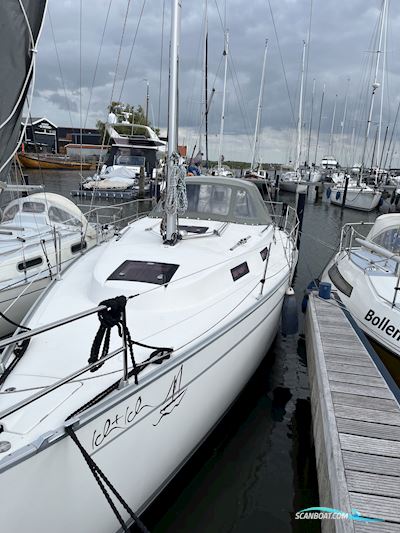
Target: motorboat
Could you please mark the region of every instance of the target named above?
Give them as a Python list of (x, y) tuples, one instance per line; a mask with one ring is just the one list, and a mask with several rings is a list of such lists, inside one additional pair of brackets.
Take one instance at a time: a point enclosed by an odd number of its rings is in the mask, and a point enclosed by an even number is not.
[[(322, 279), (331, 283), (333, 287), (362, 330), (370, 337), (396, 356), (400, 358), (400, 302), (398, 296), (400, 285), (400, 214), (392, 213), (379, 216), (374, 223), (347, 224), (343, 227), (339, 250), (327, 267), (323, 275)], [(370, 228), (365, 237), (365, 228)]]
[(210, 175), (214, 176), (227, 177), (233, 177), (233, 173), (231, 169), (226, 165), (222, 165), (218, 166), (219, 165), (212, 167), (210, 170)]
[(16, 327), (39, 296), (42, 290), (55, 278), (61, 275), (68, 264), (82, 255), (99, 241), (98, 227), (90, 224), (79, 208), (69, 200), (60, 195), (51, 193), (36, 193), (10, 201), (3, 213), (0, 226), (0, 337), (10, 334)]
[[(245, 180), (215, 176), (186, 177), (186, 169), (178, 164), (176, 128), (180, 0), (172, 0), (171, 27), (167, 185), (166, 195), (151, 214), (129, 225), (105, 246), (96, 247), (66, 268), (61, 279), (55, 279), (24, 318), (20, 329), (11, 338), (1, 341), (0, 392), (1, 401), (0, 478), (2, 528), (9, 533), (27, 530), (64, 533), (72, 531), (109, 533), (129, 527), (186, 462), (226, 412), (267, 353), (278, 330), (282, 305), (296, 268), (298, 220), (295, 211), (289, 206), (283, 216), (267, 206), (255, 185)], [(104, 497), (110, 489), (122, 505), (106, 506)], [(29, 502), (21, 513), (21, 501)]]
[(308, 184), (302, 178), (301, 174), (299, 170), (289, 171), (282, 174), (280, 178), (279, 187), (283, 190), (288, 192), (297, 193), (295, 192), (302, 193), (307, 191)]
[[(115, 115), (111, 113), (106, 126), (107, 132), (111, 140), (111, 145), (100, 171), (93, 176), (83, 180), (81, 187), (84, 190), (94, 190), (98, 191), (111, 190), (125, 190), (134, 189), (138, 195), (140, 187), (147, 193), (150, 188), (150, 178), (157, 178), (157, 172), (160, 168), (160, 158), (165, 155), (165, 141), (160, 140), (156, 133), (149, 126), (137, 125), (130, 127), (124, 124), (115, 124)], [(118, 132), (119, 126), (130, 129), (130, 134)], [(143, 178), (143, 183), (139, 182)]]

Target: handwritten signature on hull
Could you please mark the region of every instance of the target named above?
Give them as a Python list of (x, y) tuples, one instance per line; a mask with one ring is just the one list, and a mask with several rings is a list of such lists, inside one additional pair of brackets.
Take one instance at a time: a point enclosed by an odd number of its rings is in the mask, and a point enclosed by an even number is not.
[[(131, 425), (143, 410), (148, 409), (155, 409), (156, 405), (144, 403), (140, 395), (136, 401), (134, 407), (127, 405), (124, 412), (116, 413), (106, 419), (101, 430), (94, 430), (91, 443), (92, 449), (96, 449), (101, 446), (107, 439), (111, 435), (126, 429)], [(164, 399), (158, 409), (158, 420), (152, 424), (155, 427), (159, 425), (164, 418), (172, 413), (181, 403), (185, 395), (187, 388), (182, 389), (183, 367), (182, 364), (178, 372), (174, 376)]]

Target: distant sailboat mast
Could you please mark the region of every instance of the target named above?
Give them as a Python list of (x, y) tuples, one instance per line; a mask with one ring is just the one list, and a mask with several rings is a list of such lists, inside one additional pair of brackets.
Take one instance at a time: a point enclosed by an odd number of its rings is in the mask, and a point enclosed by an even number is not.
[(378, 81), (378, 75), (382, 42), (384, 26), (386, 9), (387, 4), (387, 0), (383, 0), (383, 7), (381, 15), (381, 21), (379, 35), (379, 40), (378, 49), (376, 52), (376, 59), (374, 81), (372, 85), (372, 92), (371, 97), (368, 117), (365, 136), (362, 153), (361, 163), (360, 182), (363, 178), (365, 166), (365, 161), (367, 144), (372, 120), (372, 116), (375, 96), (376, 90), (380, 87), (380, 83)]
[(313, 120), (314, 104), (316, 81), (317, 80), (313, 79), (313, 84), (311, 102), (310, 122), (309, 125), (308, 145), (307, 148), (307, 160), (306, 158), (307, 167), (310, 167), (310, 148), (311, 142), (312, 126)]
[(252, 154), (251, 169), (255, 168), (256, 153), (259, 141), (260, 122), (263, 104), (263, 99), (265, 79), (265, 73), (267, 56), (268, 46), (268, 39), (266, 39), (265, 44), (262, 72), (260, 87), (259, 95), (257, 112), (254, 137)]
[(299, 101), (299, 108), (297, 130), (297, 147), (296, 154), (295, 171), (298, 172), (300, 165), (301, 152), (302, 132), (302, 118), (303, 98), (304, 82), (305, 60), (306, 43), (307, 42), (303, 41), (302, 65), (301, 74), (301, 81)]
[(333, 154), (333, 141), (335, 122), (336, 113), (337, 101), (337, 97), (338, 95), (336, 93), (335, 98), (333, 111), (332, 118), (331, 127), (329, 143), (329, 147), (328, 152), (329, 150), (329, 155), (332, 156)]
[(318, 152), (319, 142), (320, 132), (322, 117), (323, 108), (325, 91), (325, 83), (323, 86), (323, 91), (322, 91), (320, 108), (319, 119), (317, 134), (316, 144), (314, 160), (314, 166), (316, 165)]
[(219, 146), (218, 157), (218, 169), (220, 169), (222, 165), (222, 150), (223, 144), (224, 126), (225, 114), (226, 94), (227, 72), (228, 55), (229, 41), (229, 32), (225, 30), (224, 37), (224, 53), (223, 51), (224, 59), (224, 76), (223, 93), (222, 106), (220, 128)]

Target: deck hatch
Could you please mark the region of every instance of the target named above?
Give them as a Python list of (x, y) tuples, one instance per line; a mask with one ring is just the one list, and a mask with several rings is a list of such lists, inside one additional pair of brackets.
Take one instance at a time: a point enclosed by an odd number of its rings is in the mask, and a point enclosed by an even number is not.
[(336, 263), (329, 269), (328, 274), (330, 279), (337, 288), (344, 294), (349, 297), (351, 296), (353, 288), (350, 283), (347, 282), (342, 275), (339, 270)]
[(204, 226), (180, 225), (179, 226), (179, 230), (185, 231), (188, 233), (202, 234), (206, 233), (209, 228)]
[(249, 270), (247, 262), (245, 262), (231, 269), (231, 272), (233, 280), (236, 281), (242, 277), (249, 273)]
[(108, 280), (132, 281), (162, 285), (170, 281), (179, 267), (179, 265), (165, 263), (125, 260), (108, 278)]

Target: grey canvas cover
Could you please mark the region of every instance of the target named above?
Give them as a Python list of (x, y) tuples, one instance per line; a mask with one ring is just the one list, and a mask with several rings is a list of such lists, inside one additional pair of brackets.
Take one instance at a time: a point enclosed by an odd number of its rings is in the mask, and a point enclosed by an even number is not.
[[(32, 49), (36, 49), (36, 45), (43, 19), (47, 0), (0, 0), (0, 81), (1, 85), (0, 96), (0, 170), (8, 159), (15, 149), (20, 136), (21, 119), (23, 108), (32, 77), (34, 54)], [(0, 173), (0, 180), (4, 181), (7, 177), (10, 165), (7, 165)]]

